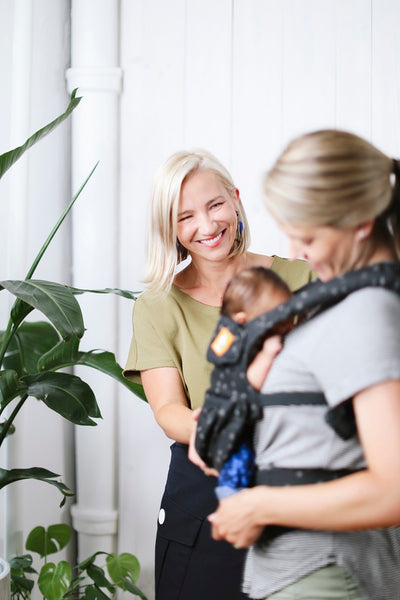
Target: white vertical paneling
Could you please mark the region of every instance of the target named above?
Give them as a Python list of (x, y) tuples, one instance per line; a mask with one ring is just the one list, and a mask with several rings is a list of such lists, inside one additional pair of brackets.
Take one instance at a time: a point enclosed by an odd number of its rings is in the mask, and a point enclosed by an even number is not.
[[(144, 289), (141, 281), (145, 272), (145, 239), (147, 227), (147, 214), (152, 182), (156, 169), (170, 154), (184, 147), (185, 0), (121, 0), (121, 63), (124, 73), (124, 86), (121, 104), (121, 157), (119, 245), (119, 286), (133, 290)], [(119, 442), (119, 524), (118, 549), (135, 553), (139, 558), (142, 570), (139, 585), (150, 598), (154, 598), (154, 548), (157, 516), (169, 460), (169, 447), (170, 443), (156, 423), (149, 406), (120, 387)], [(119, 306), (118, 358), (121, 364), (125, 364), (131, 337), (131, 321), (132, 303), (124, 300)]]
[(216, 154), (219, 159), (229, 167), (231, 152), (231, 99), (232, 7), (232, 0), (212, 0), (192, 1), (188, 0), (187, 6), (185, 73), (185, 145), (191, 147), (204, 147)]
[(274, 0), (255, 0), (251, 2), (244, 0), (234, 0), (233, 43), (233, 83), (232, 102), (233, 106), (232, 133), (232, 172), (237, 185), (249, 219), (251, 231), (252, 249), (261, 253), (286, 255), (286, 241), (274, 222), (269, 218), (262, 202), (261, 183), (262, 175), (275, 158), (282, 143), (283, 116), (282, 83), (283, 16), (282, 5)]
[(336, 127), (354, 132), (369, 139), (371, 135), (371, 65), (372, 52), (371, 25), (372, 14), (371, 9), (371, 0), (348, 0), (344, 2), (336, 2), (335, 6), (336, 14), (336, 67), (335, 71), (336, 91), (335, 97), (336, 105)]
[(283, 61), (283, 138), (285, 142), (295, 136), (310, 130), (333, 126), (335, 121), (335, 0), (284, 0)]
[(120, 271), (121, 283), (136, 289), (144, 275), (144, 241), (146, 225), (146, 211), (155, 170), (168, 155), (183, 146), (184, 110), (185, 0), (158, 1), (126, 0), (121, 3), (121, 63), (124, 73), (124, 87), (121, 105), (121, 181), (120, 230), (121, 234), (120, 257)]
[(396, 157), (400, 157), (400, 43), (399, 34), (400, 12), (400, 4), (398, 0), (372, 0), (373, 27), (372, 32), (372, 84), (371, 88), (372, 114), (372, 141), (385, 152)]

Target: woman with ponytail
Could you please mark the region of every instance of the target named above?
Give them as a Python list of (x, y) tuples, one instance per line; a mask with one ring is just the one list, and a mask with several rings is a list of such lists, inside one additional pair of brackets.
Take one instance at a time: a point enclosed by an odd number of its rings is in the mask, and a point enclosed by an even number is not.
[[(336, 303), (332, 299), (328, 308), (317, 307), (288, 334), (262, 388), (264, 417), (256, 426), (257, 485), (221, 501), (217, 510), (209, 517), (215, 540), (225, 539), (238, 548), (250, 547), (247, 559), (244, 589), (252, 598), (280, 600), (400, 600), (400, 400), (400, 164), (363, 139), (345, 131), (322, 130), (293, 139), (264, 178), (264, 195), (266, 208), (289, 238), (292, 257), (304, 257), (333, 294), (342, 293), (349, 281), (359, 280), (360, 286)], [(334, 427), (332, 415), (355, 420), (355, 427)]]

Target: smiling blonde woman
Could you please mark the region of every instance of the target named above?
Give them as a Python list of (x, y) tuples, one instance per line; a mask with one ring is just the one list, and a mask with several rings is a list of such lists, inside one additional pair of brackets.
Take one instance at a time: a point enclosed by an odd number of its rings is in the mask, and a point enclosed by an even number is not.
[[(161, 504), (156, 545), (156, 600), (242, 600), (247, 597), (240, 591), (245, 552), (235, 550), (225, 542), (214, 542), (206, 516), (216, 508), (215, 490), (216, 478), (207, 476), (188, 459), (188, 444), (194, 430), (193, 410), (202, 406), (206, 390), (209, 386), (212, 365), (206, 361), (206, 350), (219, 317), (222, 298), (227, 284), (238, 271), (251, 266), (263, 266), (273, 269), (295, 290), (311, 279), (311, 271), (305, 261), (293, 261), (249, 252), (249, 227), (239, 193), (229, 173), (214, 156), (203, 150), (189, 152), (179, 152), (170, 157), (156, 175), (151, 207), (147, 282), (149, 287), (136, 301), (133, 313), (133, 335), (125, 375), (136, 380), (140, 376), (148, 400), (157, 421), (167, 436), (176, 442), (171, 446), (171, 462), (165, 491)], [(198, 457), (197, 464), (206, 471), (204, 463)], [(188, 263), (181, 264), (188, 257)]]

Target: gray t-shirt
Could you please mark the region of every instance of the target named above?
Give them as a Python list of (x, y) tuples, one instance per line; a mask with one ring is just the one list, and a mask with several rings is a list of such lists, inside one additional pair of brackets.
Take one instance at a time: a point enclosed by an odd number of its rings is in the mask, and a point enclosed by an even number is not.
[[(300, 391), (323, 391), (330, 406), (336, 406), (367, 387), (387, 380), (400, 379), (400, 297), (390, 291), (376, 288), (366, 288), (353, 293), (338, 304), (300, 325), (286, 337), (283, 351), (276, 358), (262, 390), (264, 393)], [(264, 598), (318, 568), (333, 563), (346, 567), (356, 580), (364, 597), (368, 600), (400, 600), (400, 527), (353, 532), (290, 531), (272, 540), (266, 548), (253, 547), (249, 550), (245, 572), (244, 589), (252, 598)], [(365, 465), (362, 449), (357, 437), (345, 441), (338, 437), (324, 420), (326, 406), (276, 406), (264, 408), (264, 418), (257, 427), (255, 440), (257, 465), (264, 470), (269, 467), (304, 468), (356, 469)]]

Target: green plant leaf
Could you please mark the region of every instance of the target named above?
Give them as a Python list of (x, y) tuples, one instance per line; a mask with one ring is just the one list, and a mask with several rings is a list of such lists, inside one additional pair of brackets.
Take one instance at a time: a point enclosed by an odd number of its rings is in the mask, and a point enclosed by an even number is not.
[(72, 572), (70, 564), (65, 561), (60, 561), (57, 565), (53, 563), (48, 563), (42, 566), (38, 580), (38, 585), (41, 592), (46, 600), (61, 600), (69, 588), (72, 578)]
[(139, 597), (143, 600), (147, 600), (147, 598), (139, 588), (129, 580), (125, 580), (123, 589)]
[(11, 369), (9, 369), (0, 371), (0, 405), (2, 409), (12, 400), (21, 394), (26, 393), (26, 386), (19, 380), (17, 372)]
[(0, 282), (0, 288), (6, 289), (18, 298), (42, 312), (48, 318), (64, 339), (68, 339), (74, 334), (80, 339), (84, 332), (83, 318), (79, 304), (68, 287), (54, 282), (38, 280), (8, 280)]
[(74, 110), (81, 100), (81, 97), (76, 97), (77, 89), (74, 89), (71, 95), (69, 104), (65, 112), (50, 123), (37, 131), (30, 137), (26, 141), (23, 145), (16, 148), (1, 155), (0, 156), (0, 179), (4, 174), (25, 152), (27, 150), (48, 134), (70, 115), (73, 110)]
[(47, 352), (42, 355), (38, 361), (36, 370), (41, 371), (56, 370), (64, 367), (76, 365), (78, 357), (79, 340), (76, 336), (72, 336), (68, 341), (61, 340)]
[(70, 496), (74, 495), (64, 483), (60, 481), (56, 481), (53, 479), (60, 476), (44, 468), (36, 467), (31, 468), (7, 470), (0, 468), (0, 489), (11, 483), (26, 479), (36, 479), (55, 486), (65, 496)]
[(77, 295), (85, 293), (108, 294), (114, 294), (135, 301), (137, 297), (141, 292), (135, 292), (128, 290), (124, 290), (117, 288), (92, 289), (83, 289), (71, 287), (71, 290), (73, 294)]
[(43, 526), (36, 526), (29, 534), (26, 543), (26, 549), (34, 552), (38, 554), (43, 558), (51, 554), (57, 553), (67, 545), (71, 536), (71, 528), (65, 524), (57, 524), (49, 526), (46, 530)]
[(130, 381), (122, 375), (123, 368), (116, 362), (115, 355), (111, 352), (99, 350), (93, 350), (88, 352), (78, 352), (77, 364), (88, 366), (98, 370), (112, 377), (142, 399), (147, 401), (142, 385)]
[(25, 554), (27, 555), (22, 555), (10, 558), (8, 562), (9, 562), (11, 569), (15, 569), (17, 571), (23, 571), (33, 573), (37, 573), (32, 567), (33, 557), (29, 554)]
[(22, 322), (30, 312), (34, 311), (34, 307), (21, 300), (17, 298), (15, 301), (13, 306), (11, 310), (10, 316), (12, 323), (18, 324)]
[(101, 414), (94, 394), (89, 385), (76, 376), (71, 374), (54, 372), (44, 372), (36, 375), (24, 377), (23, 380), (27, 385), (27, 393), (31, 396), (43, 401), (48, 407), (73, 423), (80, 425), (88, 425), (92, 426), (97, 424), (88, 417), (101, 418)]
[(125, 579), (129, 580), (133, 583), (137, 582), (140, 572), (140, 565), (138, 559), (133, 555), (129, 553), (123, 553), (117, 556), (115, 553), (111, 553), (106, 557), (107, 570), (112, 581), (117, 585), (123, 589), (125, 589)]
[[(11, 340), (4, 358), (2, 366), (6, 369), (14, 369), (20, 376), (37, 373), (39, 369), (38, 365), (39, 359), (59, 342), (59, 336), (56, 330), (50, 323), (42, 321), (22, 323)], [(0, 345), (2, 338), (0, 335)]]
[(81, 598), (81, 600), (110, 600), (109, 596), (104, 593), (101, 589), (94, 584), (93, 585), (89, 585), (86, 587), (84, 595)]
[(114, 593), (115, 588), (110, 581), (106, 578), (104, 570), (96, 564), (91, 564), (87, 569), (87, 574), (99, 588), (103, 587)]
[(77, 569), (80, 571), (85, 571), (90, 565), (94, 564), (96, 557), (100, 555), (108, 555), (108, 553), (103, 551), (98, 551), (85, 559), (79, 563), (78, 562)]

